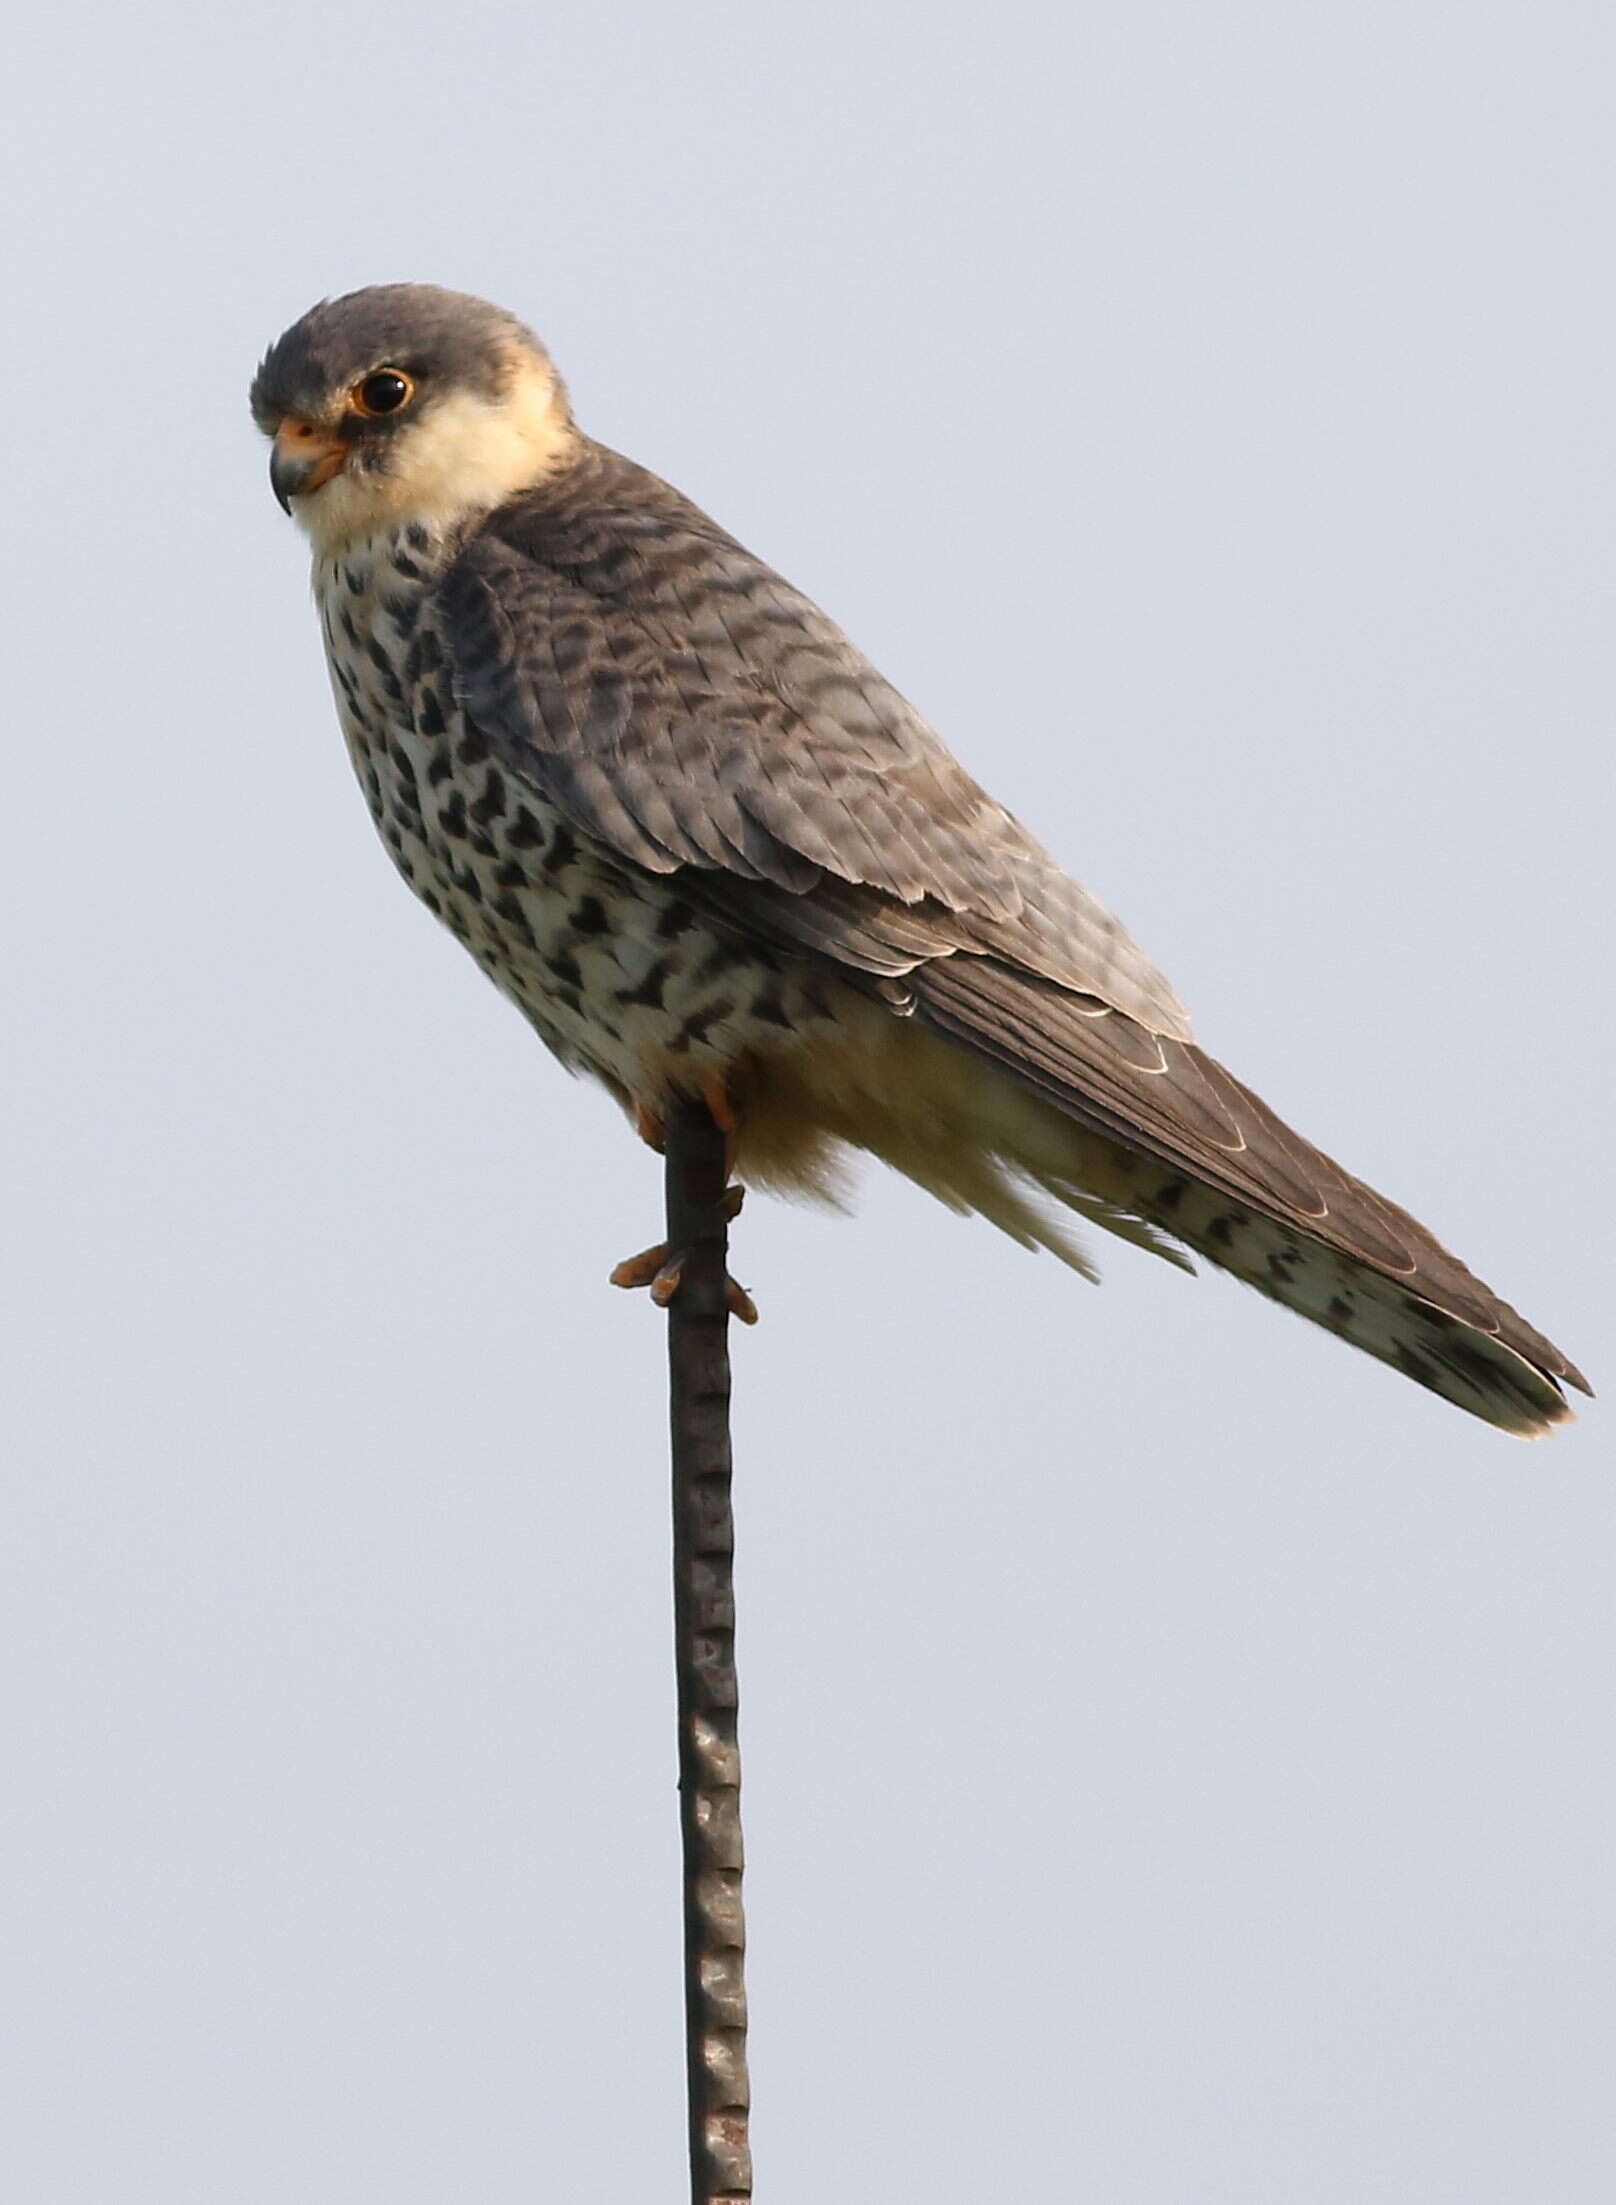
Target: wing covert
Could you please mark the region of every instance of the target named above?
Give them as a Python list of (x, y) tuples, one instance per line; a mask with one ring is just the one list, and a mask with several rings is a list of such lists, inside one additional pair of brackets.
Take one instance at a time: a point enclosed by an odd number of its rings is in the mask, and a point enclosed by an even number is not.
[(629, 862), (661, 874), (692, 868), (731, 914), (861, 970), (899, 975), (936, 956), (986, 951), (1173, 1036), (1189, 1035), (1184, 1007), (1116, 920), (969, 776), (920, 717), (821, 611), (657, 478), (597, 446), (569, 479), (504, 508), (468, 541), (439, 586), (438, 605), (460, 702), (511, 772), (537, 787), (575, 827)]

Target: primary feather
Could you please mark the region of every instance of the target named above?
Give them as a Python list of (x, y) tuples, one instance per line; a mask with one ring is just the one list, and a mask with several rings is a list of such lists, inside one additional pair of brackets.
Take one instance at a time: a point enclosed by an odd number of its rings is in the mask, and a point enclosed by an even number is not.
[(903, 980), (888, 1002), (1013, 1076), (1107, 1145), (1108, 1197), (1084, 1188), (1096, 1152), (1050, 1155), (1050, 1141), (994, 1148), (992, 1124), (956, 1125), (939, 1152), (905, 1154), (891, 1126), (840, 1127), (940, 1196), (1089, 1267), (1015, 1186), (1036, 1186), (1090, 1221), (1159, 1250), (1173, 1239), (1450, 1400), (1510, 1431), (1535, 1432), (1568, 1414), (1560, 1384), (1587, 1385), (1573, 1366), (1409, 1217), (1306, 1143), (1192, 1043), (1181, 1003), (1119, 925), (961, 766), (825, 615), (658, 479), (597, 446), (570, 476), (495, 515), (448, 573), (443, 590), (462, 701), (508, 763), (620, 856), (657, 872), (687, 872), (733, 922), (865, 974)]

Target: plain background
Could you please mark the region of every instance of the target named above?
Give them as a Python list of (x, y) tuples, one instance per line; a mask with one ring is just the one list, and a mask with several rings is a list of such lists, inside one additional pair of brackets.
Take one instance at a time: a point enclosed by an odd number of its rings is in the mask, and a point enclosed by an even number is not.
[[(828, 605), (982, 775), (1124, 914), (1196, 1008), (1203, 1038), (1316, 1139), (1419, 1212), (1607, 1384), (1616, 1382), (1609, 1266), (1613, 35), (1593, 5), (443, 7), (53, 8), (14, 33), (6, 304), (7, 1259), (0, 2192), (20, 2205), (349, 2205), (684, 2194), (661, 1327), (604, 1274), (656, 1226), (658, 1171), (598, 1094), (570, 1084), (390, 874), (340, 750), (295, 535), (272, 504), (244, 393), (262, 346), (319, 294), (409, 277), (490, 294), (549, 337), (591, 429), (667, 473)], [(765, 1320), (736, 1350), (758, 2178), (772, 2205), (1049, 2197), (1127, 2205), (1581, 2205), (1613, 2195), (1612, 1461), (1607, 1410), (1535, 1450), (1505, 1440), (1251, 1297), (1106, 1244), (1101, 1292), (886, 1183), (867, 1183), (856, 1224), (755, 1204), (737, 1253)]]

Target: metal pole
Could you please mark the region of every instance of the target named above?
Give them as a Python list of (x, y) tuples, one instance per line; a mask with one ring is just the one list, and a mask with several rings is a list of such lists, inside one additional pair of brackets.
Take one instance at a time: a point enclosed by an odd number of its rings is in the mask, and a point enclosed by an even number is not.
[(669, 1107), (664, 1126), (668, 1248), (683, 1260), (677, 1290), (668, 1304), (674, 1547), (675, 1636), (684, 1912), (684, 1955), (691, 2190), (693, 2205), (742, 2205), (753, 2196), (749, 2129), (737, 1676), (735, 1663), (727, 1283), (726, 1138), (702, 1100), (680, 1098)]

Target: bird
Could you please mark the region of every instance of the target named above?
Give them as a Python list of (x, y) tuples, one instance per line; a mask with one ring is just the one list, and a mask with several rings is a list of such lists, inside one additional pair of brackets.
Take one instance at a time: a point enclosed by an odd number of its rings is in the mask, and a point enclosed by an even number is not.
[[(736, 1186), (838, 1202), (851, 1155), (868, 1152), (945, 1202), (1095, 1277), (1080, 1229), (1090, 1224), (1190, 1270), (1196, 1255), (1498, 1429), (1535, 1438), (1571, 1414), (1564, 1389), (1592, 1390), (1575, 1366), (1403, 1211), (1314, 1148), (1197, 1044), (1181, 1000), (1115, 918), (967, 770), (825, 613), (672, 486), (584, 433), (548, 350), (513, 313), (430, 285), (388, 284), (319, 302), (269, 345), (250, 390), (277, 500), (310, 537), (315, 595), (340, 726), (375, 824), (399, 872), (568, 1069), (594, 1077), (654, 1146), (672, 1098), (701, 1095), (726, 1131)], [(677, 1258), (653, 1248), (612, 1274), (665, 1300), (677, 1289)], [(731, 1282), (737, 1315), (756, 1310)]]

